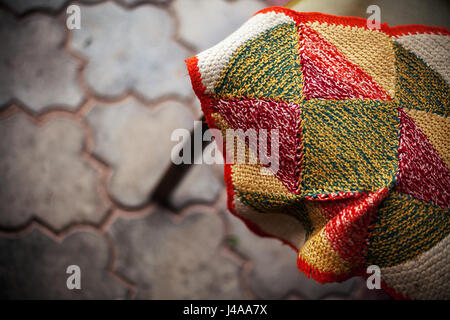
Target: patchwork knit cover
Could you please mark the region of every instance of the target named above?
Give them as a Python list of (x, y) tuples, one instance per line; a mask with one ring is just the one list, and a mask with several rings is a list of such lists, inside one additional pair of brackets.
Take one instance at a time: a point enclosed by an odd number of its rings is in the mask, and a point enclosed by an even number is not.
[[(217, 45), (186, 61), (193, 86), (210, 128), (225, 129), (279, 129), (279, 170), (271, 174), (262, 174), (262, 164), (225, 164), (225, 177), (228, 193), (228, 209), (243, 220), (251, 230), (261, 235), (279, 238), (298, 252), (298, 269), (321, 283), (345, 280), (353, 276), (366, 276), (366, 266), (375, 265), (380, 266), (383, 289), (396, 298), (430, 299), (450, 299), (450, 170), (450, 94), (450, 33), (447, 29), (415, 25), (392, 27), (382, 24), (380, 30), (371, 30), (364, 19), (313, 13), (300, 13), (277, 6), (259, 11), (238, 30)], [(246, 154), (257, 152), (246, 143)]]

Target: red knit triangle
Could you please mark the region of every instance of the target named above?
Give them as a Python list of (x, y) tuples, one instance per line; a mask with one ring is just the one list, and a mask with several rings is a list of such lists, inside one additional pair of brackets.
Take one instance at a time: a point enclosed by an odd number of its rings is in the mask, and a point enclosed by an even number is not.
[[(300, 126), (300, 108), (297, 104), (261, 100), (243, 99), (237, 99), (227, 100), (223, 99), (212, 102), (212, 110), (221, 114), (221, 115), (233, 129), (241, 129), (245, 131), (249, 129), (255, 129), (258, 135), (262, 134), (259, 129), (267, 129), (267, 150), (266, 154), (271, 154), (271, 140), (270, 129), (278, 129), (279, 135), (279, 167), (275, 175), (286, 187), (291, 192), (296, 192), (298, 187), (298, 177), (297, 152), (299, 145), (297, 140)], [(256, 152), (256, 146), (250, 146), (251, 149)]]
[(301, 31), (300, 60), (301, 60), (304, 83), (303, 93), (306, 99), (322, 98), (331, 99), (347, 99), (352, 98), (369, 99), (392, 100), (373, 79), (356, 65), (349, 61), (335, 46), (331, 44), (310, 27), (303, 25)]
[(400, 192), (410, 195), (417, 199), (428, 202), (441, 207), (448, 208), (450, 205), (450, 172), (443, 160), (439, 156), (433, 146), (429, 141), (426, 136), (410, 117), (402, 110), (400, 110), (401, 132), (399, 150), (399, 172), (397, 178), (397, 182), (396, 189)]

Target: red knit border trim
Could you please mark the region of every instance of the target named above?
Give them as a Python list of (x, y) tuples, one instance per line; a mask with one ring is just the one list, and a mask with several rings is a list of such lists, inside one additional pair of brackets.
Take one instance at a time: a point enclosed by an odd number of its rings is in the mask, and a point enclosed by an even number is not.
[[(362, 18), (358, 17), (350, 17), (340, 16), (328, 14), (317, 12), (300, 12), (287, 8), (286, 7), (274, 7), (269, 7), (261, 10), (254, 15), (262, 13), (273, 12), (282, 13), (292, 18), (297, 24), (309, 22), (316, 22), (332, 24), (338, 24), (342, 25), (359, 27), (364, 28), (370, 30), (367, 26), (367, 19)], [(390, 28), (386, 23), (382, 23), (379, 31), (383, 31), (385, 32)]]
[[(316, 22), (359, 27), (369, 30), (372, 30), (367, 27), (367, 19), (356, 17), (347, 17), (339, 16), (317, 12), (300, 12), (284, 7), (270, 7), (261, 10), (254, 15), (256, 15), (261, 13), (274, 12), (282, 13), (290, 17), (298, 24), (308, 22)], [(423, 33), (430, 34), (435, 34), (450, 35), (450, 31), (444, 27), (435, 27), (415, 24), (389, 27), (387, 23), (381, 23), (379, 31), (383, 32), (391, 36), (396, 37), (408, 34), (419, 34)]]
[(235, 208), (233, 199), (235, 194), (234, 187), (232, 179), (232, 168), (231, 164), (224, 163), (224, 178), (227, 194), (227, 209), (231, 212), (235, 213)]
[(337, 274), (332, 271), (321, 271), (316, 267), (308, 263), (299, 255), (297, 258), (297, 266), (299, 270), (304, 273), (306, 277), (311, 278), (322, 284), (332, 282), (341, 282), (345, 281), (354, 276), (358, 276), (362, 275), (363, 271), (362, 269), (353, 269), (347, 273)]
[(204, 95), (204, 93), (206, 89), (201, 80), (201, 76), (198, 65), (198, 58), (196, 55), (185, 60), (189, 74), (191, 79), (191, 83), (194, 91), (199, 98), (200, 100)]
[[(211, 115), (213, 111), (212, 109), (211, 102), (212, 98), (208, 97), (205, 93), (206, 89), (201, 80), (201, 75), (198, 66), (198, 60), (197, 56), (193, 56), (193, 57), (186, 59), (185, 62), (187, 66), (188, 72), (191, 79), (192, 88), (200, 101), (202, 110), (205, 116), (208, 126), (212, 129), (216, 129), (221, 130), (217, 126), (215, 120)], [(224, 159), (224, 164), (226, 157), (222, 152)], [(226, 150), (223, 147), (222, 150)]]

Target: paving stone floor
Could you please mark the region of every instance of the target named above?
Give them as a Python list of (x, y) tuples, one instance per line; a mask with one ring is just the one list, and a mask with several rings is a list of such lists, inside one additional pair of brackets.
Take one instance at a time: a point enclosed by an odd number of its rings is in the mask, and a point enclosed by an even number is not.
[[(321, 285), (299, 273), (296, 267), (296, 253), (276, 240), (257, 237), (225, 209), (225, 193), (221, 166), (194, 165), (168, 197), (168, 209), (153, 201), (152, 194), (170, 164), (171, 132), (176, 128), (192, 129), (194, 120), (201, 117), (199, 104), (192, 92), (183, 60), (216, 43), (236, 29), (255, 12), (269, 5), (271, 1), (253, 0), (119, 0), (115, 1), (83, 0), (74, 2), (81, 7), (81, 30), (66, 29), (66, 8), (73, 2), (67, 0), (0, 0), (0, 298), (79, 299), (362, 299), (386, 299), (385, 293), (367, 290), (363, 279), (356, 278), (340, 284)], [(68, 290), (66, 267), (77, 264), (81, 269), (81, 290)]]

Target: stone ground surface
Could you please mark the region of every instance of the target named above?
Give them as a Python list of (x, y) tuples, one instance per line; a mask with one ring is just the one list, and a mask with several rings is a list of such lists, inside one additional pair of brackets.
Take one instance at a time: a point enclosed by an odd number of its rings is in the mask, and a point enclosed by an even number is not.
[[(272, 1), (252, 0), (118, 0), (114, 1), (84, 0), (74, 2), (81, 6), (81, 30), (67, 30), (66, 25), (66, 8), (72, 4), (70, 0), (1, 0), (0, 8), (0, 298), (89, 299), (385, 299), (386, 294), (367, 290), (363, 279), (356, 278), (340, 284), (321, 285), (297, 272), (295, 252), (278, 241), (255, 236), (236, 218), (224, 209), (225, 195), (222, 166), (194, 165), (167, 196), (167, 206), (162, 206), (153, 194), (170, 164), (171, 132), (177, 128), (192, 129), (194, 120), (200, 118), (199, 104), (192, 92), (183, 60), (216, 43), (233, 31), (256, 11), (268, 5)], [(68, 290), (66, 267), (77, 264), (81, 269), (81, 290)], [(351, 6), (352, 1), (346, 1), (349, 11), (365, 16), (365, 8)], [(313, 9), (329, 8), (325, 2)]]

